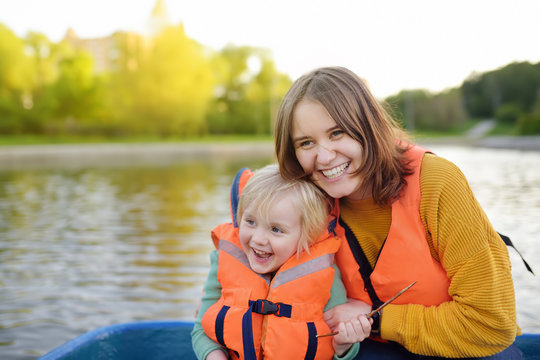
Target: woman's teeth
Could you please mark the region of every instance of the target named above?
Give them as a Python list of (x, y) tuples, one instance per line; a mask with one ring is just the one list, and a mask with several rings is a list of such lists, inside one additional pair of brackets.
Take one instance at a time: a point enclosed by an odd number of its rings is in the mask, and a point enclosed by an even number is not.
[(343, 174), (350, 164), (350, 162), (343, 164), (332, 169), (326, 170), (322, 170), (323, 175), (328, 178), (331, 179), (337, 178)]

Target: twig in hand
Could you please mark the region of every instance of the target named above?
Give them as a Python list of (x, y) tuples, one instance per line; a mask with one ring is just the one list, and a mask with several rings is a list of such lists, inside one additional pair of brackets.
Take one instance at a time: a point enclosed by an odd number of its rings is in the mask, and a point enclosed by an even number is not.
[(387, 301), (378, 307), (377, 309), (373, 310), (365, 316), (368, 318), (368, 319), (372, 317), (374, 314), (383, 309), (383, 308), (389, 304), (403, 293), (406, 291), (416, 283), (416, 281), (415, 281), (400, 291)]

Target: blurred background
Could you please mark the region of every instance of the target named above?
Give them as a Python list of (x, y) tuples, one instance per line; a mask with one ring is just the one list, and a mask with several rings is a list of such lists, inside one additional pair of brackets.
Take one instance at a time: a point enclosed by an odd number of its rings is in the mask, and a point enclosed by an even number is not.
[[(229, 218), (228, 190), (236, 171), (245, 166), (255, 169), (273, 161), (272, 125), (280, 102), (294, 79), (316, 66), (345, 65), (366, 80), (376, 96), (419, 142), (460, 166), (495, 229), (511, 238), (537, 274), (540, 270), (540, 86), (540, 3), (534, 0), (456, 1), (399, 0), (363, 1), (155, 0), (21, 0), (0, 2), (0, 359), (34, 359), (76, 336), (100, 326), (130, 321), (171, 319), (192, 321), (208, 270), (211, 228)], [(540, 332), (538, 280), (526, 271), (516, 251), (509, 249), (515, 283), (518, 322), (524, 332)]]
[(272, 2), (237, 0), (227, 2), (211, 1), (154, 0), (82, 1), (55, 0), (47, 1), (20, 0), (0, 3), (0, 134), (99, 137), (116, 138), (130, 136), (163, 138), (226, 134), (271, 134), (273, 115), (292, 80), (315, 67), (329, 65), (344, 65), (366, 79), (376, 96), (387, 101), (394, 114), (412, 131), (427, 132), (461, 133), (485, 119), (497, 120), (489, 130), (499, 134), (527, 135), (540, 133), (540, 49), (537, 44), (540, 27), (540, 5), (534, 0), (459, 1), (445, 2), (387, 0), (383, 1), (276, 1)]

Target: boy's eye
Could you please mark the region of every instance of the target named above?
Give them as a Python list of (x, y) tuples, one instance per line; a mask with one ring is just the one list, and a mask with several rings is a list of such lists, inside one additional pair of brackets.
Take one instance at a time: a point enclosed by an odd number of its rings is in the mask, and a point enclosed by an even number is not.
[(253, 226), (254, 224), (255, 226), (255, 221), (250, 219), (245, 219), (244, 221), (249, 225)]
[(271, 230), (273, 231), (271, 232), (281, 233), (282, 231), (281, 229), (275, 226), (273, 226)]

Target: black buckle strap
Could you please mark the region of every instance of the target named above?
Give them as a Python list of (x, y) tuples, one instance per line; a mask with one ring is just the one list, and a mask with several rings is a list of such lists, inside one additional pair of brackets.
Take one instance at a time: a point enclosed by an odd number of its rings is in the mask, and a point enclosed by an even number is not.
[(291, 318), (292, 307), (291, 305), (282, 303), (274, 303), (268, 300), (264, 299), (259, 299), (255, 301), (250, 301), (250, 306), (253, 312), (264, 315), (270, 315), (272, 314), (281, 317), (286, 317)]

